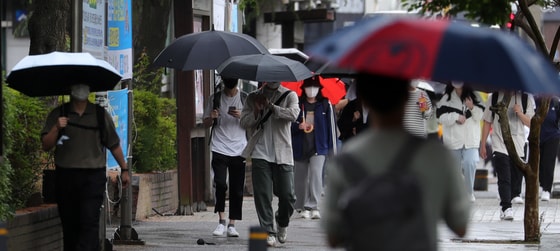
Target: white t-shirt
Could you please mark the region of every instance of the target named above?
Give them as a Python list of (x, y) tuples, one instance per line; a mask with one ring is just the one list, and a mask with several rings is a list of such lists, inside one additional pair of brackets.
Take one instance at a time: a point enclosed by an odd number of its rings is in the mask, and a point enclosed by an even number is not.
[[(510, 129), (516, 150), (520, 157), (525, 157), (524, 146), (526, 139), (525, 127), (522, 122), (514, 112), (513, 108), (516, 103), (522, 104), (522, 95), (518, 93), (516, 96), (511, 98), (508, 108), (508, 116)], [(499, 121), (499, 116), (496, 112), (493, 119), (492, 111), (488, 108), (492, 105), (492, 94), (487, 97), (483, 119), (484, 120), (491, 123), (493, 129), (491, 137), (493, 151), (499, 152), (508, 155), (508, 153), (503, 138)], [(535, 102), (532, 95), (528, 93), (526, 113), (524, 114), (531, 118), (535, 115)], [(498, 101), (499, 103), (503, 98), (503, 94), (499, 92)]]
[[(235, 96), (230, 97), (222, 93), (221, 98), (219, 111), (220, 115), (214, 125), (211, 141), (211, 151), (219, 153), (228, 156), (240, 156), (247, 143), (247, 140), (245, 130), (240, 125), (240, 119), (228, 114), (229, 106), (235, 106), (237, 110), (243, 110), (243, 104), (241, 101), (241, 91), (239, 91)], [(211, 112), (213, 109), (213, 103), (214, 95), (211, 95), (208, 100), (207, 105), (204, 111), (204, 118), (209, 117)]]

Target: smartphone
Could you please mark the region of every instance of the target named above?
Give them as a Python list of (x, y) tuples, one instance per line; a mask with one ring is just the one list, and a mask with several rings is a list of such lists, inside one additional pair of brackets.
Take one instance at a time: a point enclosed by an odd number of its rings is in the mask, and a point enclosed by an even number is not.
[(230, 106), (229, 108), (229, 112), (233, 111), (237, 109), (235, 106)]

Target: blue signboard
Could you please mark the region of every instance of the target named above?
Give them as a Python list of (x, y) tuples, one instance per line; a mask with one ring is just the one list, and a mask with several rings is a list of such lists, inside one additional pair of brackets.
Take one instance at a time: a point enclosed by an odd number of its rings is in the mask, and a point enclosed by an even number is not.
[(132, 46), (132, 13), (131, 0), (108, 0), (108, 7), (107, 21), (108, 25), (107, 38), (108, 51), (105, 59), (116, 68), (123, 77), (124, 80), (132, 78), (133, 63)]
[[(122, 148), (124, 156), (126, 162), (126, 158), (128, 149), (128, 89), (121, 89), (123, 90), (111, 91), (107, 91), (107, 106), (105, 107), (113, 119), (116, 129), (118, 135), (120, 139), (120, 144)], [(118, 164), (110, 152), (111, 151), (107, 151), (107, 167), (108, 169), (119, 167)]]

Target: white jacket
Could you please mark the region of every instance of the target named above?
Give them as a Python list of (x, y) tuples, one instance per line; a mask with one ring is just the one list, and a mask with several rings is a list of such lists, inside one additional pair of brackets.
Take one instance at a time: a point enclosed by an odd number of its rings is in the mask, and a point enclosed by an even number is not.
[[(464, 124), (459, 124), (456, 122), (460, 115), (459, 111), (462, 111), (464, 115), (468, 113), (468, 108), (463, 103), (455, 91), (451, 91), (451, 100), (448, 100), (448, 94), (445, 94), (437, 104), (438, 114), (439, 115), (438, 120), (442, 124), (443, 134), (443, 141), (446, 146), (453, 150), (461, 149), (464, 147), (468, 149), (471, 148), (478, 148), (480, 143), (481, 133), (481, 125), (480, 123), (483, 115), (484, 109), (475, 104), (470, 112), (471, 116), (467, 119)], [(479, 106), (482, 106), (482, 101), (479, 95), (475, 92)], [(452, 111), (453, 108), (458, 110), (456, 111)]]

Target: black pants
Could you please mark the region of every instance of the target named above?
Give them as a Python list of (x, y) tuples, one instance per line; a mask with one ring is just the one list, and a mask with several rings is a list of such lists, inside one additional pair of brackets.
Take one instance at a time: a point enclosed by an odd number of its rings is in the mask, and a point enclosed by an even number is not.
[(106, 172), (105, 168), (91, 169), (85, 169), (63, 168), (57, 167), (55, 180), (56, 199), (63, 230), (64, 251), (83, 250), (99, 250), (99, 223), (101, 210), (101, 206), (103, 202), (106, 180)]
[(512, 197), (520, 196), (521, 192), (521, 187), (523, 175), (517, 166), (515, 166), (508, 155), (498, 152), (494, 152), (492, 159), (492, 164), (495, 169), (497, 173), (498, 179), (498, 189), (501, 201), (500, 206), (502, 207), (502, 211), (512, 206), (511, 201)]
[(225, 212), (225, 203), (226, 193), (228, 186), (226, 181), (229, 173), (229, 185), (230, 189), (229, 194), (229, 219), (236, 220), (242, 220), (242, 207), (244, 190), (245, 176), (245, 167), (244, 158), (239, 156), (232, 157), (217, 153), (218, 152), (212, 152), (212, 166), (214, 173), (215, 195), (216, 200), (215, 211), (213, 212)]
[(560, 138), (556, 138), (554, 139), (550, 139), (544, 142), (541, 142), (540, 147), (540, 155), (539, 178), (540, 185), (543, 189), (543, 191), (551, 192), (554, 176), (554, 172), (556, 163), (556, 159), (559, 146)]

